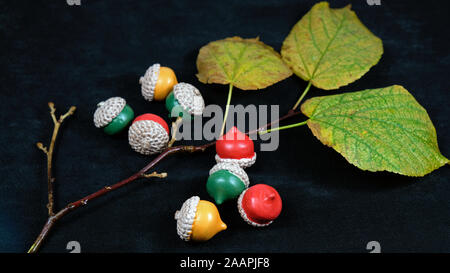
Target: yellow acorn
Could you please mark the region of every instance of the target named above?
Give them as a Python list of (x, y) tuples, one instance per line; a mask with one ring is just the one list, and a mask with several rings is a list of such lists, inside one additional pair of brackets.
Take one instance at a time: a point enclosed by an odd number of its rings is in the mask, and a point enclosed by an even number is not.
[(202, 200), (197, 196), (193, 196), (184, 202), (180, 210), (176, 211), (175, 216), (175, 220), (177, 220), (177, 232), (181, 239), (188, 241), (207, 241), (219, 232), (227, 228), (226, 224), (221, 219), (216, 206), (212, 203), (208, 201)]
[(172, 90), (174, 85), (178, 84), (176, 76), (174, 72), (171, 68), (161, 66), (157, 63), (149, 67), (146, 72), (144, 76), (140, 77), (139, 83), (141, 84), (141, 92), (144, 98), (149, 101), (155, 100), (158, 101), (164, 100), (167, 96)]

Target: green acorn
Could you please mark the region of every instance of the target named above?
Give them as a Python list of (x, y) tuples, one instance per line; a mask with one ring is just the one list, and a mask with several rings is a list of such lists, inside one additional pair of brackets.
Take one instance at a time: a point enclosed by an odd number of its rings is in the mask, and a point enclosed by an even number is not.
[(125, 99), (118, 97), (113, 97), (99, 103), (98, 102), (97, 108), (94, 114), (94, 123), (97, 128), (103, 128), (103, 130), (106, 134), (111, 135), (116, 134), (123, 130), (131, 121), (134, 117), (134, 113), (131, 107), (126, 103)]
[(198, 116), (202, 115), (203, 111), (205, 107), (204, 101), (202, 96), (198, 89), (194, 86), (190, 84), (182, 82), (174, 85), (172, 92), (170, 92), (166, 98), (166, 107), (169, 112), (169, 117), (174, 118), (178, 117), (182, 117), (189, 120), (190, 119), (197, 115)]
[(210, 174), (206, 184), (207, 191), (209, 195), (213, 198), (218, 205), (222, 204), (224, 201), (238, 197), (249, 185), (249, 180), (248, 176), (244, 170), (238, 165), (235, 163), (224, 162), (226, 163), (218, 163), (210, 170), (209, 174)]

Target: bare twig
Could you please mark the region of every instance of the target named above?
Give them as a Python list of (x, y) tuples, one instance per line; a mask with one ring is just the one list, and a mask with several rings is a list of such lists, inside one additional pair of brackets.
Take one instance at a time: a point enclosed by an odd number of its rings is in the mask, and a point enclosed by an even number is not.
[(56, 126), (57, 122), (55, 114), (56, 108), (55, 110), (54, 104), (53, 102), (49, 102), (48, 105), (50, 109), (50, 113), (53, 121)]
[(167, 173), (165, 172), (161, 173), (153, 172), (149, 174), (142, 174), (141, 176), (144, 178), (158, 177), (159, 178), (165, 178), (167, 177)]
[[(169, 155), (181, 152), (187, 152), (191, 153), (204, 151), (208, 148), (214, 146), (215, 142), (211, 142), (200, 146), (178, 146), (170, 147), (165, 150), (154, 159), (145, 167), (133, 175), (113, 185), (104, 187), (96, 192), (84, 197), (77, 201), (69, 204), (65, 207), (55, 214), (49, 217), (41, 232), (33, 244), (28, 251), (28, 253), (35, 253), (39, 248), (51, 229), (58, 220), (69, 212), (88, 204), (88, 202), (101, 196), (109, 192), (124, 186), (140, 178), (148, 176), (146, 173), (148, 171), (163, 159)], [(156, 174), (150, 174), (151, 177), (156, 177)], [(165, 174), (159, 174), (157, 175), (163, 177)]]
[(48, 154), (48, 151), (46, 147), (44, 146), (43, 145), (41, 142), (37, 142), (39, 143), (36, 143), (37, 148), (38, 148), (44, 152), (46, 154)]
[(58, 122), (61, 123), (65, 120), (64, 119), (71, 115), (73, 115), (76, 109), (76, 107), (75, 106), (71, 106), (67, 113), (66, 113), (63, 115), (61, 115)]
[(49, 148), (45, 147), (41, 142), (36, 143), (36, 146), (46, 154), (47, 158), (47, 170), (48, 192), (48, 202), (47, 207), (49, 216), (54, 216), (54, 203), (53, 184), (55, 180), (52, 174), (52, 161), (54, 148), (56, 140), (60, 127), (64, 120), (66, 118), (71, 115), (75, 112), (76, 108), (75, 106), (70, 107), (68, 111), (57, 120), (55, 114), (56, 109), (53, 102), (49, 102), (48, 105), (50, 109), (50, 114), (52, 118), (54, 125), (53, 133), (51, 139)]
[(183, 118), (181, 117), (177, 117), (176, 121), (172, 123), (171, 133), (172, 135), (171, 139), (168, 144), (168, 147), (172, 147), (174, 143), (176, 140), (176, 134), (178, 130), (178, 129), (181, 124), (183, 120)]

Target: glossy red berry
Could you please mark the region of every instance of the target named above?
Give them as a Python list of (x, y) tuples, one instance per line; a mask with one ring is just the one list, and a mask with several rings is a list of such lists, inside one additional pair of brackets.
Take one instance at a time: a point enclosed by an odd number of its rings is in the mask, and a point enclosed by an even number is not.
[(240, 195), (238, 202), (238, 208), (241, 215), (245, 221), (252, 225), (260, 227), (269, 225), (274, 220), (278, 217), (281, 212), (282, 208), (282, 201), (280, 196), (278, 192), (272, 187), (265, 184), (258, 184), (249, 188)]

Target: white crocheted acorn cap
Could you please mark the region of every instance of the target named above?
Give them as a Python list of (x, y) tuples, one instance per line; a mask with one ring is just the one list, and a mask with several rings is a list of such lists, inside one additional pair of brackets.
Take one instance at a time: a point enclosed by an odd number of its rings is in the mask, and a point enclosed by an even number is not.
[(265, 224), (261, 224), (251, 221), (247, 216), (242, 206), (242, 201), (244, 196), (248, 189), (247, 189), (243, 191), (239, 197), (237, 203), (238, 210), (241, 216), (244, 220), (246, 222), (251, 225), (255, 227), (264, 227), (269, 225), (274, 221), (271, 221)]
[(155, 63), (147, 69), (144, 76), (140, 77), (139, 82), (141, 85), (141, 91), (142, 95), (146, 100), (151, 101), (153, 100), (155, 88), (159, 75), (160, 69), (160, 65), (159, 63)]
[(176, 211), (175, 216), (175, 220), (177, 220), (177, 233), (180, 237), (182, 239), (189, 242), (192, 231), (192, 227), (196, 216), (197, 208), (200, 198), (197, 196), (193, 196), (185, 201), (182, 206), (180, 210)]
[(114, 118), (118, 116), (125, 106), (126, 104), (126, 100), (120, 97), (112, 97), (97, 104), (97, 108), (94, 114), (94, 125), (98, 128), (104, 127), (108, 125)]
[(127, 103), (124, 98), (118, 97), (113, 97), (98, 103), (94, 115), (94, 123), (95, 127), (99, 128), (104, 127), (109, 124), (112, 120), (120, 114)]
[(209, 176), (216, 172), (220, 170), (226, 170), (236, 176), (245, 184), (246, 188), (249, 186), (249, 178), (247, 174), (244, 169), (239, 166), (238, 164), (230, 162), (221, 162), (213, 166), (209, 172)]
[(203, 98), (200, 92), (196, 87), (192, 85), (187, 83), (183, 82), (176, 84), (173, 88), (174, 97), (179, 103), (185, 111), (192, 115), (202, 115), (205, 105)]
[(246, 168), (251, 166), (255, 163), (256, 159), (256, 152), (255, 152), (253, 157), (251, 158), (232, 159), (228, 158), (222, 158), (217, 154), (215, 155), (215, 159), (217, 163), (234, 163), (238, 165), (242, 168)]
[(166, 147), (169, 140), (169, 136), (167, 132), (162, 125), (154, 121), (150, 120), (140, 120), (133, 123), (130, 127), (128, 133), (128, 137), (129, 143), (133, 150), (140, 153), (145, 155), (149, 155), (159, 153), (163, 151)]

